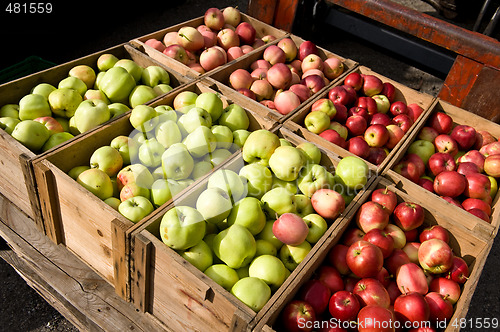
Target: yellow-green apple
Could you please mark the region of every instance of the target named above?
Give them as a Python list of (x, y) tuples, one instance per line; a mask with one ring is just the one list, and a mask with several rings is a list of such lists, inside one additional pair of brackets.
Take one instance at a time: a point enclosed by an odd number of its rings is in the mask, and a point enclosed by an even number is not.
[(484, 171), (488, 176), (493, 177), (495, 178), (500, 177), (500, 154), (495, 154), (497, 155), (490, 155), (485, 159), (484, 166)]
[(202, 92), (197, 98), (195, 104), (196, 106), (205, 110), (209, 113), (211, 117), (213, 122), (217, 121), (221, 115), (223, 111), (223, 105), (222, 101), (219, 96), (215, 93), (209, 92)]
[(170, 189), (170, 181), (176, 181), (174, 180), (169, 180), (161, 178), (154, 181), (151, 188), (150, 197), (151, 202), (157, 207), (161, 206), (172, 198), (172, 193)]
[(369, 171), (368, 165), (361, 159), (357, 157), (351, 156), (347, 156), (340, 161), (336, 168), (335, 173), (335, 182), (341, 184), (345, 186), (349, 189), (361, 189), (367, 182)]
[(374, 101), (375, 100), (377, 108), (377, 112), (381, 114), (386, 114), (389, 110), (391, 103), (388, 98), (388, 97), (382, 94), (378, 94), (380, 95), (375, 95), (371, 97)]
[(221, 223), (228, 217), (232, 210), (232, 204), (231, 199), (226, 191), (216, 187), (205, 189), (199, 196), (196, 202), (196, 208), (202, 215), (207, 222), (217, 225)]
[(186, 146), (182, 143), (174, 143), (163, 153), (162, 158), (162, 166), (165, 176), (170, 179), (179, 180), (188, 178), (193, 170), (194, 166), (194, 161)]
[(322, 166), (318, 164), (308, 164), (301, 173), (297, 181), (297, 185), (301, 192), (308, 197), (312, 197), (315, 192), (320, 189), (325, 188), (333, 188), (334, 182), (332, 178), (328, 175), (328, 171)]
[(190, 248), (201, 242), (205, 234), (206, 223), (201, 213), (194, 208), (189, 206), (180, 205), (172, 208), (163, 215), (160, 225), (160, 235), (163, 242), (172, 249), (179, 250), (185, 250)]
[(418, 256), (419, 262), (423, 269), (431, 273), (439, 274), (441, 273), (445, 273), (451, 268), (453, 261), (454, 256), (452, 250), (448, 244), (440, 239), (434, 238), (422, 242), (419, 248), (418, 252)]
[(245, 142), (243, 146), (242, 155), (244, 160), (248, 163), (258, 163), (268, 167), (269, 164), (269, 160), (271, 156), (274, 152), (276, 148), (280, 146), (280, 142), (279, 138), (276, 134), (264, 129), (260, 129), (250, 133)]
[(87, 85), (80, 79), (76, 77), (74, 77), (68, 76), (59, 82), (57, 88), (59, 89), (64, 88), (68, 88), (76, 90), (79, 94), (83, 97), (83, 96), (87, 90)]
[(309, 231), (309, 228), (306, 223), (301, 217), (294, 213), (284, 213), (278, 218), (276, 220), (273, 225), (273, 233), (276, 237), (279, 240), (285, 244), (293, 246), (297, 246), (301, 244), (305, 241)]
[(303, 217), (303, 219), (308, 227), (309, 231), (307, 236), (306, 241), (312, 244), (316, 243), (325, 233), (328, 227), (326, 220), (320, 215), (315, 213), (311, 213)]
[(133, 108), (139, 105), (144, 104), (153, 99), (157, 97), (157, 94), (152, 87), (145, 85), (139, 84), (134, 87), (130, 93), (129, 98), (129, 105)]
[(162, 156), (165, 151), (165, 147), (154, 138), (146, 140), (143, 144), (140, 145), (138, 152), (138, 157), (140, 162), (147, 167), (151, 167), (154, 168), (160, 166), (162, 162)]
[(132, 109), (129, 120), (132, 126), (137, 130), (143, 132), (148, 132), (155, 128), (159, 121), (157, 112), (153, 107), (145, 105), (137, 105)]
[(134, 197), (141, 196), (146, 198), (149, 200), (151, 195), (149, 190), (150, 189), (139, 186), (136, 182), (130, 182), (125, 185), (120, 191), (120, 200), (123, 202), (132, 197)]
[[(240, 279), (238, 274), (235, 269), (231, 268), (225, 264), (213, 264), (204, 270), (204, 273), (218, 284), (227, 290), (230, 291), (234, 284)], [(217, 259), (213, 257), (213, 260)]]
[(114, 148), (110, 146), (102, 146), (93, 152), (90, 158), (90, 167), (100, 169), (106, 173), (109, 177), (113, 177), (122, 169), (123, 163), (123, 159), (120, 153)]
[(177, 121), (178, 117), (176, 112), (171, 106), (167, 105), (161, 105), (154, 107), (154, 108), (160, 118), (160, 122), (163, 121), (171, 120), (175, 122)]
[(109, 106), (110, 102), (109, 100), (106, 96), (101, 90), (95, 89), (88, 89), (85, 93), (83, 97), (83, 100), (94, 99), (99, 99), (105, 101)]
[(311, 112), (306, 115), (306, 116), (304, 120), (304, 124), (307, 130), (308, 130), (313, 133), (318, 134), (329, 128), (330, 122), (330, 118), (327, 113), (323, 112)]
[(280, 215), (287, 213), (296, 213), (295, 200), (295, 194), (289, 190), (283, 187), (274, 187), (274, 188), (265, 193), (260, 200), (264, 203), (264, 210), (269, 218), (276, 218)]
[(43, 96), (48, 99), (48, 95), (53, 91), (57, 88), (56, 87), (48, 83), (40, 83), (36, 85), (31, 91), (32, 94), (38, 94)]
[(120, 154), (122, 158), (124, 165), (129, 165), (131, 162), (131, 160), (137, 160), (138, 146), (137, 142), (132, 139), (128, 137), (123, 135), (119, 135), (110, 142), (110, 146), (117, 150)]
[(22, 120), (16, 125), (12, 131), (12, 137), (34, 152), (40, 150), (45, 143), (50, 137), (50, 133), (46, 126), (39, 122), (32, 120)]
[(241, 15), (240, 10), (234, 7), (227, 7), (222, 10), (222, 11), (225, 23), (231, 25), (235, 27), (240, 23), (241, 19)]
[(269, 166), (277, 178), (286, 181), (293, 181), (298, 177), (301, 170), (306, 163), (306, 159), (302, 152), (296, 148), (292, 146), (280, 146), (275, 149), (269, 160)]
[(153, 89), (158, 96), (165, 94), (173, 90), (173, 87), (170, 85), (162, 83), (159, 84), (153, 87)]
[(55, 118), (51, 117), (42, 117), (34, 119), (34, 121), (39, 122), (46, 126), (49, 131), (50, 135), (52, 135), (56, 133), (60, 133), (64, 131), (64, 129), (62, 126)]
[[(422, 140), (417, 140), (410, 144), (409, 149), (408, 147), (407, 153), (413, 153), (417, 154), (426, 165), (431, 155), (435, 153), (435, 148), (433, 143), (429, 141), (420, 139)], [(400, 127), (395, 126), (398, 128)]]
[(130, 59), (123, 58), (118, 60), (113, 67), (121, 67), (125, 69), (131, 74), (137, 84), (139, 82), (142, 76), (143, 68), (140, 66), (134, 61)]
[(184, 251), (180, 252), (180, 255), (194, 266), (200, 271), (204, 271), (208, 268), (213, 265), (213, 256), (211, 248), (203, 240), (194, 246)]
[(290, 38), (283, 38), (278, 42), (277, 46), (283, 50), (285, 54), (285, 59), (287, 63), (289, 63), (295, 59), (297, 55), (298, 49), (294, 41)]
[(75, 90), (70, 88), (60, 88), (51, 92), (48, 96), (48, 101), (52, 111), (55, 115), (67, 118), (69, 118), (73, 116), (76, 110), (79, 105), (83, 100), (82, 96)]
[(434, 189), (435, 193), (441, 196), (447, 196), (452, 198), (457, 197), (463, 193), (466, 187), (467, 183), (465, 176), (455, 171), (443, 171), (436, 176), (434, 180)]
[(390, 223), (383, 230), (394, 239), (394, 248), (397, 249), (402, 249), (406, 244), (406, 236), (402, 229), (397, 226), (397, 225)]
[(71, 68), (68, 74), (70, 76), (78, 78), (83, 81), (86, 85), (88, 89), (91, 89), (94, 85), (96, 78), (96, 74), (93, 68), (87, 65), (78, 65), (76, 66)]
[(384, 229), (389, 223), (389, 215), (385, 209), (382, 205), (376, 202), (368, 201), (362, 204), (356, 215), (356, 224), (362, 231), (366, 233), (373, 229)]
[(105, 203), (110, 206), (115, 210), (118, 211), (118, 207), (121, 203), (120, 199), (119, 199), (115, 197), (110, 197), (106, 199), (105, 198), (104, 203)]
[(237, 298), (249, 307), (256, 312), (262, 309), (271, 297), (271, 289), (262, 279), (253, 277), (244, 277), (236, 282), (231, 289), (231, 293)]
[(273, 291), (277, 290), (284, 282), (287, 276), (286, 268), (283, 263), (278, 257), (271, 255), (260, 255), (251, 262), (249, 266), (249, 276), (252, 277), (258, 278), (264, 281), (271, 289)]
[(321, 155), (322, 157), (321, 151), (316, 145), (310, 142), (303, 142), (296, 146), (296, 148), (302, 151), (306, 157), (307, 159), (307, 163), (319, 164), (321, 160)]
[(332, 189), (328, 188), (323, 188), (314, 192), (311, 198), (311, 202), (316, 213), (320, 215), (321, 217), (334, 220), (345, 210), (345, 201), (342, 195)]
[(17, 104), (6, 104), (0, 108), (0, 117), (9, 117), (18, 119), (19, 117), (19, 105)]
[(240, 22), (236, 27), (235, 31), (239, 38), (239, 40), (241, 44), (252, 45), (254, 42), (256, 38), (256, 30), (250, 23), (246, 22)]
[(76, 166), (74, 167), (68, 171), (68, 175), (73, 179), (75, 180), (77, 179), (79, 174), (86, 170), (90, 169), (90, 166), (84, 165), (80, 166)]
[(273, 226), (275, 219), (271, 220), (267, 220), (265, 225), (263, 229), (260, 233), (255, 236), (256, 240), (264, 240), (270, 243), (278, 250), (280, 249), (283, 244), (281, 241), (276, 238), (272, 231)]
[(211, 163), (212, 167), (216, 167), (221, 164), (233, 155), (233, 154), (230, 150), (224, 149), (217, 149), (212, 152), (207, 154), (203, 157), (203, 161), (206, 161)]
[(247, 130), (249, 126), (249, 119), (247, 114), (245, 110), (240, 106), (236, 104), (231, 104), (224, 108), (218, 122), (220, 125), (224, 125), (230, 128), (234, 132), (238, 130)]
[(122, 103), (112, 103), (108, 105), (108, 107), (110, 111), (111, 118), (115, 118), (119, 116), (124, 114), (130, 110), (130, 108), (126, 105)]
[(255, 257), (263, 255), (268, 255), (277, 256), (277, 250), (275, 246), (269, 241), (262, 239), (257, 239), (256, 237), (256, 244), (257, 248), (256, 252)]
[(82, 133), (92, 129), (105, 122), (110, 119), (110, 113), (108, 105), (102, 100), (94, 99), (96, 100), (86, 100), (79, 104), (78, 108), (77, 108), (73, 117), (77, 130)]
[(447, 114), (443, 112), (437, 111), (431, 115), (427, 123), (433, 128), (440, 134), (447, 134), (451, 131), (453, 124), (453, 119)]
[(114, 66), (119, 59), (114, 55), (109, 53), (105, 53), (101, 55), (100, 55), (98, 59), (97, 60), (97, 66), (100, 72), (101, 71), (106, 71)]
[(174, 98), (173, 102), (173, 106), (174, 110), (178, 111), (185, 114), (186, 113), (193, 107), (195, 107), (195, 103), (198, 96), (198, 94), (194, 92), (190, 91), (180, 91)]
[(193, 132), (201, 126), (209, 128), (212, 126), (212, 118), (210, 114), (205, 109), (195, 106), (188, 111), (184, 114), (179, 117), (177, 124), (181, 133), (183, 137)]
[(295, 198), (296, 211), (295, 213), (300, 216), (303, 217), (309, 214), (314, 213), (314, 210), (311, 201), (311, 199), (307, 196), (303, 194), (296, 194), (294, 200)]
[(41, 95), (37, 94), (28, 94), (21, 98), (19, 102), (19, 120), (32, 120), (36, 118), (47, 116), (52, 116), (51, 109), (47, 98)]
[(310, 243), (304, 240), (300, 245), (295, 246), (283, 244), (279, 252), (279, 257), (285, 266), (288, 270), (292, 271), (303, 261), (310, 251), (312, 247)]
[(156, 139), (165, 149), (176, 143), (180, 143), (182, 140), (182, 135), (180, 130), (176, 122), (172, 120), (166, 120), (158, 124), (155, 129), (155, 135)]
[(240, 225), (248, 229), (252, 235), (256, 235), (261, 232), (264, 227), (266, 223), (266, 217), (262, 209), (262, 202), (258, 199), (254, 197), (245, 197), (235, 203), (230, 213), (227, 217), (227, 224), (230, 226), (234, 224)]
[(85, 188), (102, 200), (111, 197), (113, 194), (113, 186), (110, 177), (103, 171), (99, 169), (95, 168), (91, 168), (80, 173), (77, 178), (76, 181)]
[(57, 132), (59, 133), (52, 134), (42, 147), (42, 151), (47, 151), (54, 147), (59, 145), (66, 141), (70, 140), (74, 137), (73, 135), (67, 132)]
[(234, 203), (241, 199), (242, 197), (246, 196), (247, 190), (246, 181), (242, 178), (235, 172), (231, 170), (227, 169), (220, 169), (216, 171), (209, 177), (207, 185), (208, 188), (220, 188), (226, 192)]
[(312, 104), (310, 111), (312, 112), (317, 111), (325, 112), (330, 118), (330, 120), (334, 118), (336, 114), (336, 109), (334, 104), (330, 99), (326, 98), (321, 98)]
[(184, 143), (190, 154), (195, 158), (200, 158), (206, 155), (206, 154), (214, 152), (217, 146), (217, 140), (216, 136), (212, 133), (211, 129), (205, 126), (200, 126), (192, 132), (185, 138)]
[(397, 205), (393, 213), (393, 217), (394, 223), (398, 226), (404, 231), (409, 231), (420, 227), (423, 223), (425, 217), (423, 208), (418, 204), (410, 202), (403, 202)]
[(0, 128), (4, 130), (9, 134), (13, 134), (12, 133), (17, 124), (21, 122), (18, 118), (6, 117), (0, 117)]
[(248, 229), (238, 224), (233, 224), (233, 225), (222, 231), (216, 235), (213, 241), (213, 248), (215, 255), (230, 267), (236, 269), (247, 265), (251, 262), (255, 255), (256, 247), (255, 239)]
[(273, 173), (273, 178), (272, 189), (279, 187), (287, 190), (294, 194), (300, 193), (299, 192), (297, 185), (297, 181), (285, 181), (278, 179)]
[(254, 197), (259, 199), (268, 191), (272, 188), (272, 174), (268, 167), (255, 163), (251, 163), (253, 164), (248, 164), (242, 167), (239, 172), (239, 176), (245, 178), (247, 182), (248, 192), (248, 196)]
[(136, 85), (136, 82), (134, 78), (125, 68), (119, 66), (117, 67), (113, 67), (108, 70), (99, 81), (99, 87), (105, 94), (112, 103), (116, 102), (120, 102), (124, 103), (128, 102), (129, 96), (131, 92)]

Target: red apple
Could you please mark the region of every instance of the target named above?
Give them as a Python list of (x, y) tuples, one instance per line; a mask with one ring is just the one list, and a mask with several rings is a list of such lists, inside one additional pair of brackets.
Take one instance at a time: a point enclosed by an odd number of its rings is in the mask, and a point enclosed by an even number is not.
[(369, 162), (375, 165), (379, 165), (384, 161), (388, 154), (386, 150), (383, 148), (370, 147), (368, 157), (365, 159)]
[(145, 41), (146, 46), (147, 45), (159, 51), (159, 52), (163, 52), (163, 50), (167, 47), (162, 42), (154, 38), (151, 38)]
[(292, 78), (292, 74), (289, 67), (283, 63), (278, 63), (269, 68), (267, 74), (267, 78), (269, 82), (275, 89), (287, 89), (291, 84)]
[(450, 279), (460, 284), (464, 284), (467, 280), (469, 276), (469, 269), (467, 263), (462, 258), (455, 256), (453, 258), (452, 266), (446, 275), (446, 278)]
[(439, 239), (447, 243), (449, 242), (449, 234), (447, 230), (447, 229), (440, 225), (432, 225), (425, 228), (420, 232), (419, 237), (419, 241), (422, 242), (435, 238), (435, 239)]
[(406, 235), (404, 231), (399, 227), (393, 223), (389, 223), (384, 230), (385, 230), (385, 232), (392, 236), (392, 237), (394, 241), (394, 248), (396, 248), (400, 249), (404, 247), (406, 243)]
[(363, 82), (362, 91), (366, 96), (370, 97), (374, 95), (380, 94), (383, 88), (383, 83), (380, 78), (376, 77), (378, 76), (368, 74), (363, 76)]
[(235, 31), (238, 36), (241, 43), (244, 44), (250, 45), (254, 43), (256, 35), (256, 31), (255, 29), (250, 23), (246, 22), (242, 22), (237, 26)]
[(361, 308), (358, 314), (357, 321), (359, 325), (357, 330), (360, 332), (375, 332), (373, 331), (382, 332), (394, 332), (395, 330), (394, 324), (395, 318), (393, 312), (390, 310), (379, 306), (372, 305)]
[(373, 115), (377, 113), (378, 113), (378, 109), (376, 101), (371, 97), (362, 96), (358, 98), (356, 103), (355, 106), (360, 107), (366, 109), (369, 115)]
[(406, 103), (402, 101), (395, 101), (390, 105), (389, 112), (394, 116), (396, 116), (402, 114), (407, 114), (408, 112)]
[[(312, 331), (312, 327), (316, 320), (316, 314), (313, 307), (309, 303), (305, 301), (297, 300), (293, 300), (286, 305), (281, 314), (281, 321), (286, 329), (287, 331), (300, 332), (308, 332)], [(308, 329), (304, 327), (308, 325), (312, 326)]]
[(332, 189), (322, 188), (323, 189), (316, 190), (311, 197), (311, 203), (315, 211), (321, 216), (326, 219), (334, 220), (344, 211), (345, 207), (345, 201), (342, 195)]
[(478, 209), (482, 210), (489, 216), (491, 216), (491, 205), (485, 202), (484, 200), (475, 198), (466, 198), (462, 203), (463, 208), (467, 211), (468, 211), (475, 208)]
[(460, 284), (450, 279), (443, 277), (437, 277), (433, 278), (429, 285), (429, 292), (436, 292), (441, 294), (445, 296), (452, 303), (450, 304), (455, 304), (458, 300), (460, 296), (461, 292)]
[(379, 124), (373, 124), (375, 125), (370, 125), (366, 130), (364, 134), (364, 138), (370, 147), (380, 147), (384, 146), (387, 142), (389, 138), (389, 133), (385, 125)]
[(302, 62), (304, 58), (310, 54), (314, 54), (318, 55), (319, 53), (317, 46), (311, 41), (303, 41), (299, 46), (299, 53), (298, 51), (299, 58)]
[(227, 55), (228, 61), (231, 61), (240, 57), (244, 55), (243, 51), (240, 46), (232, 46), (234, 47), (230, 47), (227, 51)]
[(395, 248), (390, 256), (386, 258), (384, 262), (384, 266), (392, 275), (396, 276), (401, 266), (411, 262), (407, 254), (402, 249), (396, 248)]
[(348, 111), (346, 106), (342, 104), (333, 102), (336, 108), (336, 112), (337, 110), (335, 117), (331, 120), (341, 123), (345, 123), (346, 120), (348, 116)]
[(410, 130), (413, 124), (413, 120), (406, 114), (399, 114), (393, 118), (393, 123), (397, 125), (406, 133)]
[(383, 285), (376, 279), (372, 278), (364, 278), (359, 280), (354, 287), (353, 293), (357, 296), (361, 306), (362, 307), (369, 305), (377, 305), (385, 308), (389, 308), (390, 304), (390, 297), (387, 291)]
[(240, 45), (240, 41), (238, 36), (236, 32), (229, 28), (224, 28), (217, 33), (217, 44), (225, 50), (227, 51), (230, 48), (234, 46), (238, 46)]
[(473, 147), (474, 149), (479, 150), (483, 146), (494, 142), (498, 140), (489, 132), (485, 130), (477, 130), (476, 133), (476, 141)]
[(351, 136), (356, 136), (363, 135), (363, 134), (367, 128), (367, 122), (366, 120), (363, 116), (359, 115), (352, 115), (347, 118), (345, 126), (347, 127)]
[[(334, 245), (332, 249), (331, 248), (329, 252), (327, 258), (330, 264), (335, 267), (337, 271), (343, 275), (346, 275), (350, 273), (350, 270), (347, 264), (346, 260), (346, 256), (349, 246), (343, 244), (337, 243), (339, 244)], [(358, 238), (362, 240), (362, 237)]]
[(457, 200), (451, 197), (445, 196), (439, 196), (447, 202), (453, 205), (462, 209), (464, 209), (460, 202)]
[(476, 131), (473, 127), (466, 125), (458, 125), (454, 127), (450, 135), (458, 144), (460, 150), (468, 150), (474, 145), (476, 138)]
[(403, 202), (398, 204), (394, 211), (393, 215), (395, 224), (400, 227), (404, 231), (408, 231), (419, 227), (423, 224), (424, 218), (424, 211), (422, 207), (418, 204), (409, 202)]
[(467, 162), (471, 162), (477, 165), (478, 169), (478, 172), (481, 173), (484, 171), (484, 167), (485, 157), (477, 150), (472, 150), (468, 151), (463, 155), (457, 159), (457, 162), (460, 163)]
[(476, 173), (480, 173), (479, 167), (474, 163), (472, 162), (459, 162), (456, 170), (458, 173), (463, 175), (466, 176), (469, 174)]
[(278, 112), (284, 115), (288, 114), (300, 106), (301, 103), (299, 97), (289, 90), (287, 90), (275, 95), (274, 104)]
[(352, 272), (358, 277), (363, 278), (375, 277), (383, 266), (384, 259), (381, 250), (376, 246), (366, 241), (361, 240), (352, 244), (349, 248), (346, 257), (347, 264)]
[(185, 49), (181, 46), (177, 44), (167, 46), (163, 51), (163, 54), (180, 62), (186, 65), (188, 63), (189, 59)]
[(393, 169), (395, 172), (410, 180), (415, 183), (417, 183), (420, 177), (420, 171), (418, 167), (414, 162), (407, 160), (403, 160), (398, 163), (397, 163)]
[(388, 214), (392, 214), (394, 210), (397, 205), (397, 198), (396, 194), (392, 191), (388, 190), (388, 188), (378, 188), (373, 191), (371, 195), (371, 201), (377, 202), (385, 208)]
[(348, 85), (343, 85), (344, 88), (350, 96), (351, 101), (352, 99), (352, 104), (355, 105), (357, 103), (358, 95), (355, 89), (352, 87)]
[(204, 17), (204, 25), (213, 30), (221, 30), (225, 23), (224, 17), (222, 11), (217, 8), (210, 8), (205, 12)]
[(429, 319), (430, 315), (430, 311), (429, 306), (423, 295), (417, 292), (411, 292), (409, 293), (400, 295), (394, 302), (394, 308), (395, 314), (397, 319), (404, 322), (409, 322), (423, 324)]
[(294, 246), (302, 244), (305, 240), (308, 234), (309, 230), (308, 226), (302, 218), (296, 214), (292, 213), (283, 213), (273, 224), (272, 229), (274, 236), (282, 242), (286, 244)]
[(401, 159), (404, 161), (409, 161), (415, 164), (416, 168), (417, 168), (417, 172), (419, 175), (419, 177), (424, 175), (426, 170), (426, 166), (422, 159), (418, 154), (414, 153), (408, 153)]
[(358, 228), (354, 227), (355, 228), (350, 228), (343, 234), (342, 239), (342, 244), (349, 246), (358, 241), (363, 239), (365, 232), (364, 232)]
[(247, 70), (240, 68), (232, 72), (229, 77), (229, 82), (232, 87), (236, 90), (240, 89), (241, 88), (250, 89), (251, 86), (254, 80), (250, 73)]
[(359, 72), (350, 72), (344, 79), (344, 84), (347, 85), (351, 86), (357, 91), (359, 91), (363, 85), (363, 78)]
[(344, 282), (339, 271), (335, 268), (331, 266), (327, 265), (323, 265), (316, 271), (316, 278), (324, 283), (330, 290), (332, 294), (336, 292), (344, 289)]
[(403, 137), (405, 134), (403, 130), (398, 126), (395, 124), (391, 124), (385, 127), (389, 130), (389, 139), (387, 143), (386, 142), (386, 147), (389, 149), (393, 149), (399, 142)]
[(428, 292), (428, 285), (426, 277), (424, 271), (421, 267), (412, 262), (401, 265), (396, 274), (396, 281), (400, 290), (404, 293), (417, 292), (424, 295)]
[(311, 95), (311, 92), (305, 85), (298, 83), (290, 86), (289, 90), (293, 92), (298, 96), (301, 103), (305, 102)]
[(247, 88), (240, 88), (236, 90), (236, 91), (249, 98), (253, 100), (256, 100), (257, 98), (254, 92), (251, 90)]
[(482, 146), (479, 151), (485, 157), (492, 155), (500, 154), (500, 142), (496, 141)]
[(358, 298), (351, 292), (344, 290), (340, 290), (342, 291), (335, 292), (331, 297), (329, 301), (329, 311), (332, 317), (341, 321), (347, 322), (355, 320), (361, 307)]
[(326, 129), (326, 130), (320, 133), (319, 136), (323, 138), (332, 143), (344, 148), (346, 147), (346, 142), (344, 138), (340, 136), (340, 134), (336, 131), (332, 129)]
[(429, 306), (430, 312), (430, 321), (434, 323), (438, 322), (449, 321), (453, 315), (453, 306), (448, 299), (444, 296), (436, 292), (430, 292), (424, 296)]
[(388, 291), (391, 301), (391, 305), (393, 305), (396, 299), (402, 294), (396, 282), (397, 281), (391, 280), (390, 281), (387, 287), (386, 285), (386, 290)]
[(434, 192), (441, 196), (446, 196), (454, 198), (460, 195), (464, 192), (466, 185), (466, 178), (462, 175), (455, 171), (444, 171), (439, 173), (434, 180)]
[(453, 253), (449, 245), (444, 241), (436, 238), (432, 238), (421, 243), (418, 253), (419, 262), (423, 269), (432, 273), (437, 274), (447, 272), (451, 268), (453, 259)]
[(250, 67), (253, 71), (254, 70), (258, 68), (270, 69), (271, 68), (271, 64), (267, 61), (263, 59), (258, 59), (251, 63)]
[(404, 246), (402, 250), (405, 252), (412, 263), (418, 264), (418, 249), (420, 245), (420, 243), (418, 242), (406, 242), (408, 243)]
[(434, 192), (433, 187), (433, 181), (430, 179), (422, 177), (422, 178), (419, 179), (417, 183), (423, 188), (431, 192)]
[(390, 283), (392, 278), (392, 274), (391, 276), (388, 271), (385, 267), (382, 267), (382, 268), (377, 275), (376, 278), (383, 286), (387, 288), (387, 287)]
[(464, 192), (463, 191), (464, 195), (470, 198), (485, 199), (490, 197), (491, 183), (489, 179), (486, 175), (478, 173), (472, 173), (465, 176), (466, 180), (466, 184)]
[(344, 86), (336, 86), (332, 88), (331, 88), (328, 93), (328, 97), (331, 101), (335, 103), (339, 103), (343, 105), (349, 105), (354, 101), (351, 96), (350, 93), (346, 90)]
[(411, 118), (414, 123), (420, 116), (424, 111), (424, 109), (419, 105), (415, 103), (412, 103), (407, 105), (407, 109), (409, 117)]
[(285, 53), (281, 48), (276, 45), (270, 45), (264, 50), (263, 55), (263, 59), (267, 61), (272, 65), (276, 64), (277, 63), (285, 63), (286, 57)]
[(491, 221), (488, 215), (482, 210), (477, 208), (473, 208), (466, 211), (481, 219), (489, 223), (491, 222)]
[(348, 109), (348, 116), (359, 115), (363, 117), (366, 120), (367, 124), (371, 121), (371, 118), (366, 109), (366, 108), (358, 106), (354, 106)]
[(419, 235), (420, 230), (418, 229), (412, 229), (414, 230), (406, 231), (404, 232), (406, 239), (407, 242), (411, 242), (416, 241)]
[(447, 153), (453, 156), (455, 156), (458, 152), (458, 145), (454, 139), (449, 135), (445, 134), (440, 134), (435, 138), (434, 143), (436, 151), (437, 152)]
[(367, 201), (361, 205), (356, 215), (356, 223), (361, 230), (366, 233), (373, 229), (384, 229), (388, 225), (389, 221), (389, 215), (385, 209), (382, 205), (376, 202), (371, 201)]
[(317, 93), (326, 86), (324, 79), (321, 76), (317, 75), (310, 75), (306, 77), (305, 77), (301, 80), (301, 84), (303, 84), (307, 86), (310, 90), (311, 91), (311, 95)]
[(377, 113), (373, 115), (370, 122), (371, 125), (376, 124), (381, 124), (385, 126), (392, 124), (392, 120), (387, 114), (381, 113)]
[(422, 140), (426, 140), (430, 142), (434, 143), (436, 137), (440, 135), (439, 134), (434, 128), (427, 126), (421, 129), (417, 137), (418, 139)]
[(444, 171), (454, 171), (456, 168), (456, 164), (453, 156), (447, 153), (439, 152), (435, 153), (429, 158), (428, 163), (429, 168), (434, 176), (435, 176)]
[(315, 279), (310, 279), (302, 286), (299, 292), (298, 298), (309, 303), (313, 307), (314, 311), (317, 315), (321, 315), (328, 307), (329, 301), (331, 294), (329, 289), (322, 281)]

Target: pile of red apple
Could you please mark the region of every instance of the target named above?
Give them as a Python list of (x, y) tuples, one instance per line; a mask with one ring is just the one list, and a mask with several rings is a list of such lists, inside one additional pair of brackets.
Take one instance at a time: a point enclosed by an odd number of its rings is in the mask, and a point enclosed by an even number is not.
[(312, 277), (301, 287), (296, 296), (283, 310), (279, 323), (288, 331), (347, 331), (357, 327), (359, 331), (373, 331), (371, 324), (380, 324), (387, 327), (376, 331), (394, 331), (399, 328), (427, 327), (427, 331), (433, 331), (437, 328), (445, 327), (454, 313), (453, 305), (458, 301), (461, 293), (461, 285), (466, 282), (469, 275), (468, 265), (462, 258), (455, 256), (448, 243), (450, 233), (440, 225), (424, 226), (424, 209), (416, 203), (404, 202), (398, 204), (396, 194), (389, 190), (383, 188), (374, 190), (370, 200), (362, 205), (355, 218), (356, 227), (349, 228), (343, 235), (340, 241), (330, 249), (325, 260)]
[(323, 89), (329, 82), (342, 74), (345, 69), (341, 59), (333, 56), (325, 59), (321, 57), (317, 47), (312, 41), (305, 41), (298, 45), (290, 38), (284, 38), (277, 43), (266, 47), (260, 59), (254, 61), (248, 69), (241, 68), (234, 71), (229, 78), (229, 85), (241, 93), (284, 115), (288, 114), (297, 108), (310, 97)]
[(362, 158), (376, 165), (380, 165), (389, 153), (409, 130), (424, 110), (416, 103), (407, 104), (403, 101), (395, 100), (396, 90), (395, 86), (389, 82), (384, 82), (377, 76), (370, 74), (362, 74), (358, 72), (352, 72), (345, 77), (343, 84), (330, 89), (327, 96), (316, 101), (311, 107), (310, 111), (304, 119), (304, 126), (310, 131)]
[(204, 24), (197, 27), (185, 26), (176, 31), (166, 33), (162, 41), (152, 38), (145, 41), (145, 44), (178, 61), (196, 71), (202, 74), (223, 65), (228, 62), (240, 57), (267, 43), (276, 39), (276, 37), (271, 35), (267, 35), (261, 38), (256, 38), (256, 30), (250, 23), (241, 21), (241, 12), (236, 8), (232, 7), (228, 7), (223, 10), (216, 8), (210, 8), (205, 12), (204, 19)]
[(425, 126), (420, 131), (416, 140), (409, 147), (407, 153), (399, 163), (395, 165), (394, 171), (440, 196), (450, 203), (466, 210), (477, 217), (489, 222), (492, 211), (492, 201), (497, 192), (497, 182), (496, 178), (500, 177), (500, 142), (488, 131), (476, 131), (473, 127), (466, 125), (454, 125), (452, 117), (444, 112), (438, 111), (432, 114)]

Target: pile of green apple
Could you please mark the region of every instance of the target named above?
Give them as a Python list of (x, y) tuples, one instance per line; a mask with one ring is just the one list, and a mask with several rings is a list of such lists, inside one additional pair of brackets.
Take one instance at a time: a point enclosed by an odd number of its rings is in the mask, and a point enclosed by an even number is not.
[(18, 104), (5, 104), (0, 109), (0, 127), (13, 137), (35, 153), (44, 152), (70, 139), (130, 110), (130, 108), (147, 102), (171, 90), (169, 73), (164, 69), (153, 65), (143, 68), (131, 59), (120, 59), (109, 52), (100, 56), (97, 60), (97, 75), (93, 68), (87, 65), (77, 65), (70, 69), (67, 77), (58, 82), (57, 87), (48, 83), (41, 83), (37, 85), (26, 95), (20, 99)]
[[(167, 246), (175, 250), (188, 261), (255, 311), (260, 310), (291, 273), (305, 258), (326, 231), (328, 227), (343, 211), (354, 194), (367, 183), (368, 168), (365, 162), (356, 157), (343, 158), (333, 173), (320, 163), (322, 154), (319, 148), (310, 142), (305, 142), (295, 146), (271, 131), (260, 129), (250, 133), (242, 148), (241, 160), (233, 159), (227, 167), (216, 170), (201, 183), (204, 187), (194, 202), (181, 201), (163, 215), (159, 228), (160, 237)], [(237, 160), (242, 162), (236, 168)]]
[(93, 152), (87, 165), (75, 166), (68, 174), (79, 183), (133, 222), (137, 222), (147, 216), (156, 208), (162, 205), (191, 184), (198, 178), (206, 174), (228, 158), (243, 145), (244, 140), (251, 134), (248, 130), (250, 120), (245, 110), (237, 104), (231, 104), (224, 108), (221, 98), (214, 92), (203, 92), (199, 94), (186, 90), (179, 93), (174, 97), (172, 105), (161, 105), (154, 107), (140, 104), (131, 110), (129, 121), (134, 129), (128, 136), (120, 135), (112, 139), (109, 145), (103, 146)]

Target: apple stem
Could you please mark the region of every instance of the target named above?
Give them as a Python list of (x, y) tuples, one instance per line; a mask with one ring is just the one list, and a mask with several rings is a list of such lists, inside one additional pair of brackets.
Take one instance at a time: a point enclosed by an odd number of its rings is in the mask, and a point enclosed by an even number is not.
[(189, 41), (191, 42), (191, 40), (184, 34), (178, 34), (182, 37), (185, 38)]

